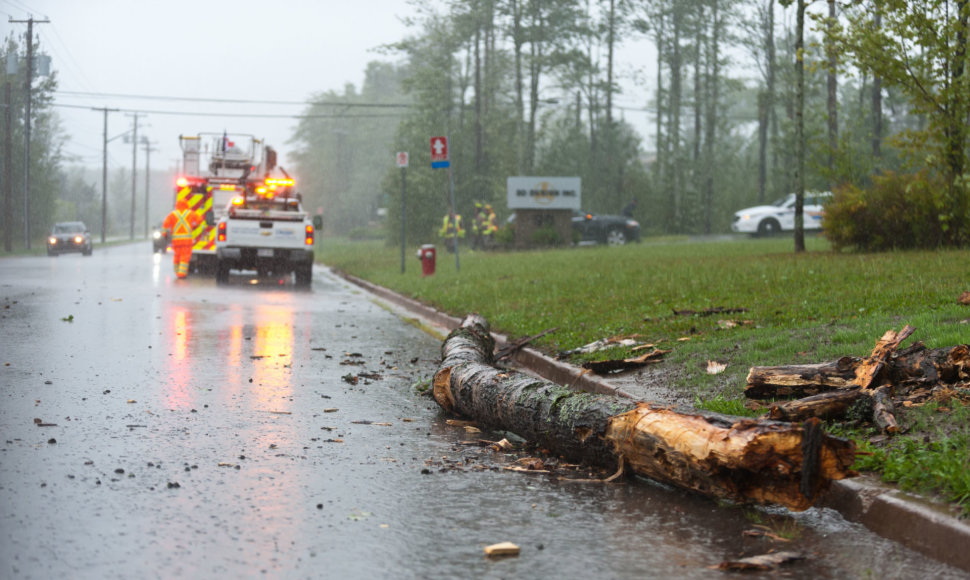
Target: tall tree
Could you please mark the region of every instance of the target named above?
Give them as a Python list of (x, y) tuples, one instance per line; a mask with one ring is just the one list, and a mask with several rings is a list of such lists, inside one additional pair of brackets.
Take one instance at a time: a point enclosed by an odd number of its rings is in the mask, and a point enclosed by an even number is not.
[(795, 92), (793, 105), (795, 161), (794, 165), (795, 191), (796, 197), (794, 223), (794, 249), (796, 253), (805, 252), (804, 227), (805, 157), (804, 119), (805, 93), (805, 20), (806, 4), (805, 0), (783, 0), (783, 5), (789, 5), (794, 1), (796, 9), (795, 54), (794, 62), (795, 76)]
[[(10, 126), (3, 126), (4, 138), (9, 131), (11, 150), (9, 157), (0, 150), (4, 172), (0, 174), (0, 179), (10, 178), (10, 211), (0, 223), (3, 230), (0, 238), (11, 241), (11, 248), (25, 246), (24, 225), (29, 222), (30, 239), (34, 242), (44, 237), (55, 216), (63, 178), (63, 146), (67, 140), (53, 107), (54, 93), (59, 86), (56, 71), (43, 78), (35, 73), (30, 82), (31, 113), (30, 152), (30, 167), (25, 167), (25, 138), (26, 90), (26, 42), (32, 41), (35, 58), (43, 54), (39, 40), (25, 38), (26, 34), (18, 37), (12, 34), (4, 40), (4, 56), (8, 55), (17, 65), (15, 74), (8, 74), (6, 66), (0, 67), (0, 90), (9, 84), (11, 97)], [(25, 169), (29, 171), (29, 192), (24, 190)], [(29, 215), (26, 215), (27, 201), (29, 195)], [(4, 146), (6, 139), (0, 139), (0, 147)]]
[[(907, 96), (916, 114), (926, 116), (927, 124), (925, 132), (911, 132), (907, 145), (943, 176), (947, 189), (940, 212), (949, 243), (966, 243), (970, 238), (970, 189), (966, 177), (970, 152), (970, 80), (966, 74), (968, 38), (970, 34), (970, 0), (914, 0), (906, 2), (875, 1), (857, 6), (847, 12), (848, 25), (843, 40), (858, 66), (880, 80), (880, 84), (899, 90)], [(935, 151), (936, 155), (926, 156), (926, 150)], [(880, 15), (878, 24), (871, 14)]]
[(838, 122), (838, 51), (832, 35), (837, 24), (836, 0), (828, 0), (828, 19), (826, 25), (827, 31), (825, 48), (828, 59), (827, 66), (827, 98), (828, 138), (829, 148), (827, 168), (830, 176), (830, 188), (834, 186), (835, 166), (835, 159), (839, 141), (838, 132), (839, 127)]

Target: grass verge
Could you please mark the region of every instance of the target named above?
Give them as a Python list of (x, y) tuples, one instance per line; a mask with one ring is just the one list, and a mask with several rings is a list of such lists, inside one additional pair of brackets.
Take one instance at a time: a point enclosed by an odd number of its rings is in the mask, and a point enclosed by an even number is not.
[[(866, 356), (884, 331), (910, 324), (917, 328), (914, 338), (931, 348), (970, 343), (970, 308), (957, 304), (957, 296), (969, 288), (970, 250), (913, 251), (876, 254), (833, 253), (824, 239), (810, 236), (805, 253), (793, 254), (791, 239), (742, 239), (714, 242), (656, 240), (620, 247), (583, 247), (554, 250), (511, 252), (461, 252), (458, 265), (453, 254), (439, 253), (436, 275), (422, 278), (420, 264), (411, 249), (404, 254), (406, 272), (401, 273), (401, 250), (376, 241), (319, 240), (317, 251), (319, 261), (414, 298), (459, 317), (474, 311), (484, 316), (496, 330), (514, 338), (559, 328), (535, 343), (539, 349), (555, 354), (607, 337), (634, 335), (671, 351), (664, 361), (666, 386), (712, 410), (742, 414), (745, 377), (751, 366), (823, 362), (845, 356)], [(901, 409), (897, 418), (905, 434), (884, 441), (861, 425), (834, 426), (876, 454), (861, 458), (857, 468), (872, 471), (913, 491), (938, 495), (970, 512), (966, 481), (970, 476), (970, 422), (957, 413)], [(948, 483), (903, 477), (926, 463)], [(706, 373), (708, 359), (728, 365), (724, 373), (713, 375)], [(623, 348), (586, 357), (613, 358), (630, 354)], [(704, 315), (705, 310), (719, 308), (744, 310), (717, 315)]]

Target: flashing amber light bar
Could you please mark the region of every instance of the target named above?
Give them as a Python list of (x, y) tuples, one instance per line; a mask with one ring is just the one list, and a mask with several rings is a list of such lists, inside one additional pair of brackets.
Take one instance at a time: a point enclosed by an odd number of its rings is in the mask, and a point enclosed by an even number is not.
[(233, 206), (242, 206), (244, 203), (244, 198), (238, 196), (234, 197), (233, 197), (231, 202)]
[(189, 184), (188, 180), (184, 177), (178, 177), (176, 181), (176, 185), (179, 187), (185, 187)]
[(267, 191), (268, 190), (264, 187), (257, 187), (255, 191), (256, 191), (257, 194), (265, 194)]
[(266, 185), (272, 187), (289, 187), (295, 185), (295, 180), (288, 178), (268, 178), (264, 181)]
[(219, 187), (220, 190), (227, 191), (234, 191), (236, 190), (236, 186), (232, 184), (221, 184)]

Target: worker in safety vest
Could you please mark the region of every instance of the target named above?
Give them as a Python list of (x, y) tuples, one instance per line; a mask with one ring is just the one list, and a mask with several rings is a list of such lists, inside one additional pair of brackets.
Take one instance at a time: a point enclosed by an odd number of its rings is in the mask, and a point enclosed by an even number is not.
[(475, 202), (475, 213), (472, 222), (472, 250), (484, 248), (484, 238), (486, 227), (487, 215), (484, 206), (481, 202)]
[(174, 253), (173, 262), (177, 278), (182, 279), (187, 277), (195, 238), (194, 233), (195, 229), (201, 224), (201, 220), (195, 212), (189, 209), (187, 201), (183, 198), (179, 198), (176, 203), (176, 207), (165, 219), (163, 223), (163, 229), (168, 233)]
[(462, 219), (460, 214), (455, 215), (453, 211), (444, 216), (441, 229), (439, 231), (439, 236), (443, 238), (445, 245), (449, 252), (454, 252), (455, 236), (456, 231), (458, 238), (465, 238), (465, 231), (462, 225)]
[(485, 214), (485, 218), (481, 233), (482, 237), (483, 246), (486, 250), (493, 246), (495, 233), (498, 231), (498, 227), (496, 223), (496, 215), (493, 208), (490, 204), (485, 204), (483, 209)]

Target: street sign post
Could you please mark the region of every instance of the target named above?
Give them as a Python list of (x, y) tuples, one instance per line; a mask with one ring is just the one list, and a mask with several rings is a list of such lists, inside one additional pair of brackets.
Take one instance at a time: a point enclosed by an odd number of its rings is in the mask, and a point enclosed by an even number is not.
[[(447, 136), (431, 137), (430, 143), (431, 149), (431, 169), (447, 168), (449, 180), (450, 209), (452, 214), (458, 216), (454, 198), (454, 189), (448, 152), (448, 140)], [(460, 266), (458, 242), (457, 220), (456, 220), (453, 237), (456, 266), (456, 271), (460, 271)]]
[(408, 167), (409, 157), (408, 152), (397, 152), (396, 157), (397, 165), (401, 170), (401, 180), (402, 184), (401, 193), (401, 213), (400, 217), (401, 221), (401, 273), (404, 274), (406, 269), (405, 255), (406, 233), (406, 168)]

